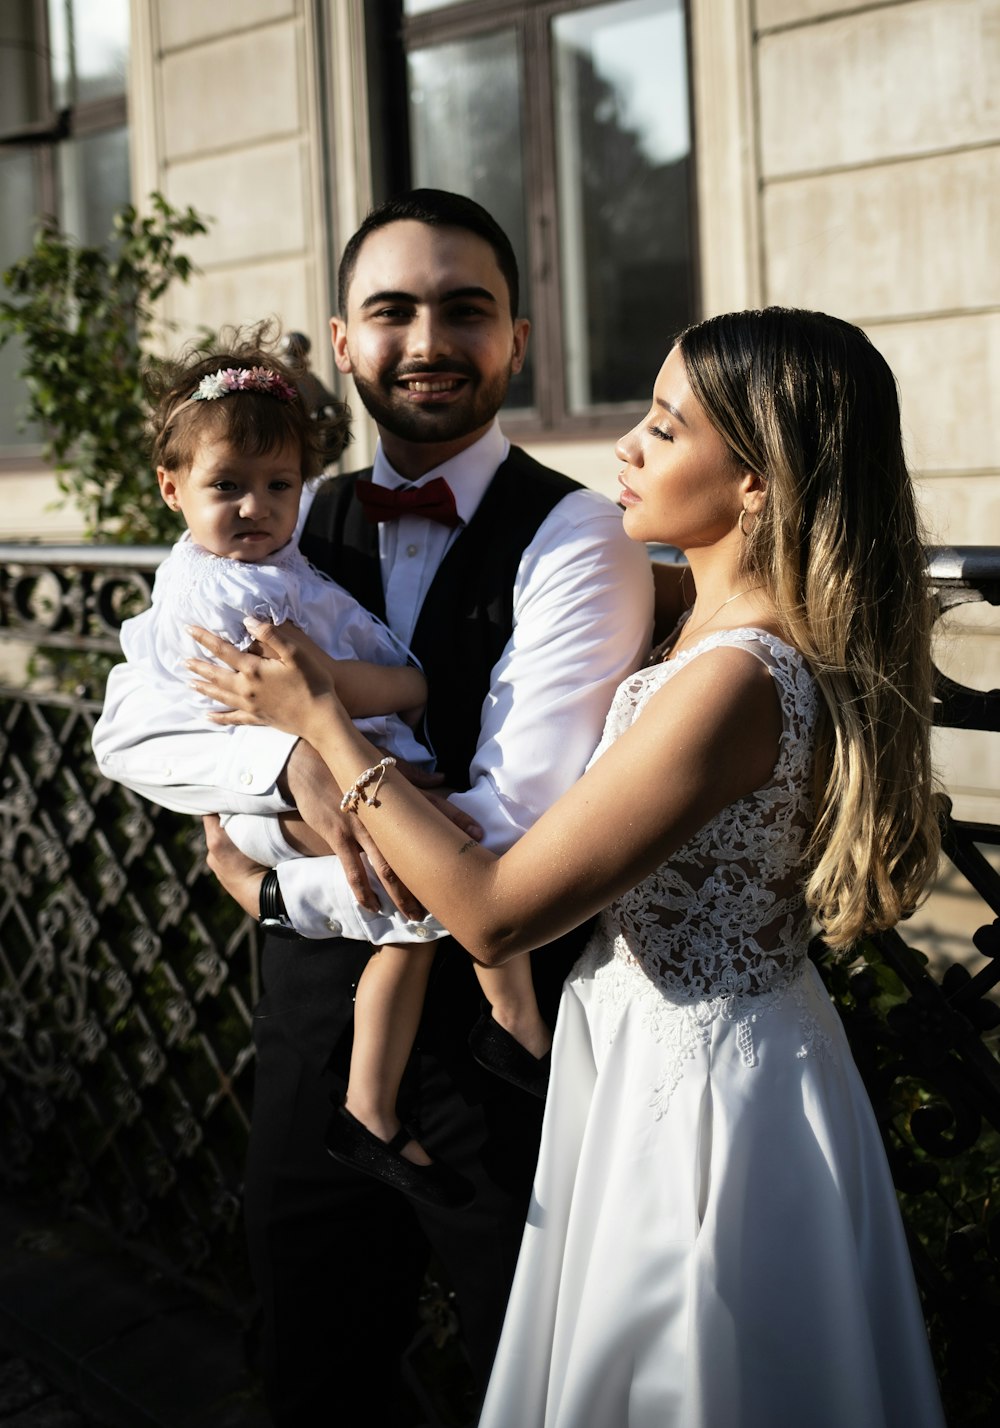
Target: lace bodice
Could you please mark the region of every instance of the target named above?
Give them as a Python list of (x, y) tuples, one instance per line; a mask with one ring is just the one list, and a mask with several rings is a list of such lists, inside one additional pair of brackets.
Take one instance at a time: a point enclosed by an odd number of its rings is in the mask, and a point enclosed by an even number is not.
[(812, 732), (816, 706), (815, 686), (800, 654), (767, 632), (746, 629), (717, 632), (670, 661), (642, 670), (618, 688), (595, 759), (639, 717), (650, 697), (697, 655), (724, 646), (745, 648), (761, 659), (772, 673), (782, 702), (783, 726), (778, 760), (769, 785), (726, 807), (651, 875), (613, 904), (609, 912), (632, 957), (652, 978), (676, 995), (710, 996), (722, 993), (761, 991), (771, 985), (804, 950), (808, 925), (800, 888), (801, 867), (812, 818), (810, 783)]
[[(670, 1040), (679, 1061), (718, 1015), (738, 1022), (745, 1064), (753, 1065), (752, 1022), (787, 992), (806, 958), (811, 926), (801, 887), (804, 857), (812, 821), (811, 768), (817, 691), (805, 661), (797, 651), (766, 631), (747, 628), (715, 632), (669, 661), (643, 669), (619, 686), (592, 763), (639, 717), (652, 695), (694, 658), (720, 646), (744, 648), (768, 666), (779, 694), (783, 725), (778, 760), (767, 785), (726, 807), (654, 872), (607, 908), (576, 973), (597, 980), (602, 999), (621, 1003), (639, 996), (646, 1004), (646, 1021), (657, 1040)], [(676, 1064), (656, 1092), (665, 1097), (681, 1072)]]

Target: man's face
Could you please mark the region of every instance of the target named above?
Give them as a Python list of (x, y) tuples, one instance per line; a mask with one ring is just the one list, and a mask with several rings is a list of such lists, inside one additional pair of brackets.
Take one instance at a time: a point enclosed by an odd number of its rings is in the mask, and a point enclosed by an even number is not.
[(433, 465), (471, 444), (488, 428), (506, 395), (510, 377), (523, 366), (528, 327), (526, 319), (511, 320), (508, 287), (489, 243), (468, 231), (405, 220), (377, 229), (364, 241), (347, 294), (347, 313), (330, 321), (337, 370), (352, 374), (362, 402), (379, 425), (387, 448), (409, 443), (435, 448)]

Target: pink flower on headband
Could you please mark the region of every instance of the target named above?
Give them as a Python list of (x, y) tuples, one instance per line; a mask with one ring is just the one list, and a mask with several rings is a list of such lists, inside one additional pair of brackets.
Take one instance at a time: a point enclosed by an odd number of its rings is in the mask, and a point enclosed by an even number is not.
[(214, 373), (203, 377), (189, 401), (216, 400), (238, 391), (257, 391), (266, 393), (284, 402), (297, 400), (298, 392), (276, 372), (264, 367), (247, 368), (221, 368)]

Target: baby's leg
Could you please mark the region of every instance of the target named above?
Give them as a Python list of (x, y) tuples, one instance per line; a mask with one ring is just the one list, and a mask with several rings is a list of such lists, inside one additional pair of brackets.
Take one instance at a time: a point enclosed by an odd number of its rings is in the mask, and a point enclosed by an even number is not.
[(475, 971), (484, 995), (491, 1006), (493, 1020), (537, 1059), (544, 1057), (551, 1047), (552, 1033), (543, 1020), (537, 1003), (532, 979), (530, 957), (521, 954), (500, 967), (488, 968), (476, 965)]
[(222, 826), (236, 847), (254, 861), (264, 867), (273, 867), (282, 862), (297, 856), (297, 850), (285, 836), (283, 828), (278, 816), (273, 814), (259, 815), (237, 813), (222, 816)]
[[(396, 1105), (400, 1084), (416, 1036), (434, 952), (433, 946), (419, 945), (397, 946), (389, 945), (379, 948), (367, 964), (358, 984), (355, 1000), (354, 1037), (345, 1107), (351, 1115), (381, 1140), (389, 1142), (401, 1127)], [(417, 1164), (430, 1165), (430, 1159), (417, 1141), (411, 1140), (400, 1153)]]

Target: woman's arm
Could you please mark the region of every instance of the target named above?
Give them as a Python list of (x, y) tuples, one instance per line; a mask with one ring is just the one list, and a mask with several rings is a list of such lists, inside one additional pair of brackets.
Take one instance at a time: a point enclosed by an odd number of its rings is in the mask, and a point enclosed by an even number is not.
[[(653, 696), (636, 722), (548, 812), (500, 859), (484, 851), (435, 811), (393, 768), (388, 771), (372, 805), (360, 804), (359, 815), (402, 880), (477, 959), (492, 966), (549, 941), (582, 922), (646, 876), (727, 804), (765, 784), (775, 767), (781, 730), (780, 706), (770, 674), (752, 654), (726, 647), (707, 652), (681, 669)], [(315, 747), (345, 789), (381, 756), (354, 728), (310, 642), (298, 632), (263, 629), (259, 637), (274, 659), (262, 661), (217, 647), (210, 635), (198, 641), (231, 666), (229, 671), (201, 661), (193, 665), (197, 689), (240, 712), (218, 716), (220, 723), (254, 717), (299, 734)]]

